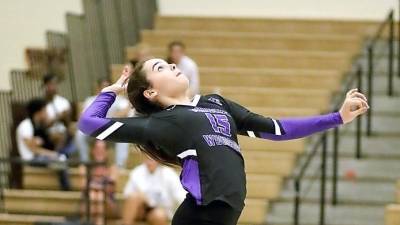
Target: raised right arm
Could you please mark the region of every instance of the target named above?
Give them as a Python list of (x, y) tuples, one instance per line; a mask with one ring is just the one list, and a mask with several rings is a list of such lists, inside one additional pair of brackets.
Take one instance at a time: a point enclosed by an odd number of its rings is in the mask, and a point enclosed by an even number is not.
[(137, 144), (148, 142), (145, 133), (149, 120), (147, 117), (118, 118), (106, 118), (106, 115), (109, 109), (114, 102), (116, 97), (115, 93), (111, 91), (103, 92), (98, 95), (94, 101), (82, 114), (78, 123), (78, 127), (83, 133), (101, 140), (107, 140), (116, 142), (139, 143)]

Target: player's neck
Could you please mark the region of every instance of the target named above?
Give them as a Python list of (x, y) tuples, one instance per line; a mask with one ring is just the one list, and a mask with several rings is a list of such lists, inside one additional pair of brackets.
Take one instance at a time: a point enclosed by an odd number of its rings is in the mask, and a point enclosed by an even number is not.
[(166, 97), (162, 99), (161, 100), (162, 104), (164, 107), (168, 107), (172, 105), (191, 105), (192, 100), (191, 99), (188, 95), (181, 95), (183, 96), (170, 97)]

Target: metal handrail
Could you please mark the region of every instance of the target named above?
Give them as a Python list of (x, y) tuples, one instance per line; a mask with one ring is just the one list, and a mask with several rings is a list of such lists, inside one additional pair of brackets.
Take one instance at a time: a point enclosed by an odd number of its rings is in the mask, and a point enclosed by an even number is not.
[[(393, 73), (394, 47), (393, 43), (394, 39), (394, 11), (392, 8), (386, 18), (379, 26), (375, 34), (369, 43), (367, 48), (368, 52), (368, 64), (367, 71), (368, 77), (366, 90), (370, 108), (367, 114), (367, 135), (371, 135), (372, 101), (373, 90), (372, 83), (374, 65), (373, 58), (374, 48), (378, 39), (380, 39), (383, 34), (384, 29), (388, 24), (389, 28), (389, 33), (388, 46), (389, 50), (388, 63), (388, 95), (393, 96)], [(306, 157), (305, 163), (301, 167), (294, 179), (295, 196), (294, 213), (293, 213), (295, 225), (299, 224), (301, 197), (301, 181), (304, 176), (305, 172), (321, 146), (322, 146), (321, 173), (320, 180), (321, 184), (319, 224), (324, 225), (325, 223), (325, 202), (326, 198), (325, 194), (326, 188), (326, 162), (327, 144), (328, 132), (325, 132), (318, 137), (310, 152)], [(339, 128), (335, 127), (333, 133), (333, 156), (332, 195), (331, 204), (336, 206), (338, 195), (337, 191), (338, 169), (338, 154), (339, 132)], [(357, 68), (355, 72), (351, 73), (344, 86), (344, 91), (347, 91), (357, 80), (357, 86), (360, 91), (362, 90), (362, 80), (363, 70), (361, 65), (357, 65)], [(357, 117), (356, 122), (356, 141), (355, 158), (360, 159), (362, 156), (362, 141), (361, 137), (362, 133), (362, 121), (361, 117)], [(341, 98), (337, 98), (330, 110), (338, 111), (341, 103)], [(399, 43), (398, 52), (400, 58), (400, 45)], [(400, 39), (400, 21), (399, 23), (399, 41)], [(400, 75), (400, 59), (399, 61), (399, 77)], [(339, 96), (343, 95), (343, 91), (338, 95)]]
[[(367, 113), (367, 136), (370, 136), (372, 133), (372, 122), (373, 104), (373, 100), (372, 98), (373, 94), (374, 60), (374, 54), (376, 43), (378, 40), (382, 38), (383, 32), (388, 25), (389, 30), (388, 47), (389, 52), (388, 57), (388, 81), (387, 86), (388, 84), (387, 95), (389, 96), (393, 96), (393, 76), (394, 54), (394, 9), (391, 9), (388, 14), (384, 21), (380, 24), (375, 34), (368, 44), (367, 51), (368, 60), (367, 73), (368, 74), (367, 79), (367, 95), (369, 102), (370, 108)], [(400, 49), (398, 49), (398, 50), (400, 54)]]
[[(89, 162), (77, 160), (71, 160), (69, 159), (64, 161), (54, 160), (49, 160), (45, 162), (48, 163), (58, 163), (68, 167), (68, 168), (81, 165), (85, 166), (86, 170), (86, 178), (84, 194), (85, 206), (85, 217), (86, 223), (90, 224), (91, 222), (91, 211), (89, 191), (90, 187), (91, 177), (91, 168), (98, 166), (101, 166), (106, 165), (106, 162)], [(32, 162), (28, 160), (24, 160), (18, 157), (0, 157), (0, 164), (7, 163), (12, 164), (31, 165)], [(2, 186), (2, 183), (0, 183), (0, 199), (2, 203), (3, 205), (4, 203), (4, 191), (5, 187)], [(2, 209), (4, 209), (4, 207), (2, 204)], [(104, 193), (104, 196), (106, 196), (106, 193)], [(105, 220), (105, 214), (104, 216), (104, 222)]]
[[(295, 196), (294, 213), (293, 213), (295, 225), (299, 225), (300, 213), (299, 215), (301, 200), (301, 182), (311, 162), (317, 154), (320, 147), (322, 147), (321, 172), (320, 179), (321, 183), (320, 204), (320, 213), (319, 224), (321, 225), (325, 224), (325, 205), (326, 179), (327, 167), (326, 169), (327, 151), (328, 132), (325, 132), (320, 135), (312, 146), (309, 154), (307, 155), (303, 164), (300, 168), (298, 173), (294, 177)], [(359, 64), (356, 70), (349, 75), (342, 91), (338, 93), (337, 97), (332, 105), (331, 110), (338, 111), (342, 103), (342, 97), (351, 86), (357, 81), (358, 89), (361, 89), (362, 79), (362, 68)], [(332, 203), (333, 205), (337, 204), (337, 200), (338, 158), (339, 127), (335, 127), (333, 134), (333, 138), (334, 142), (333, 147), (333, 158), (332, 156), (333, 164), (332, 187)], [(360, 154), (361, 144), (361, 117), (357, 117), (356, 136), (356, 155)]]

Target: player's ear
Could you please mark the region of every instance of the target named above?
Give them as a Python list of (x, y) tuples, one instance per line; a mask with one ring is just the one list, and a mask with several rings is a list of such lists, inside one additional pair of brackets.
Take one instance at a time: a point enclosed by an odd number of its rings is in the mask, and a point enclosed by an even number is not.
[(152, 89), (146, 89), (143, 93), (143, 94), (147, 99), (152, 100), (158, 95), (158, 92), (156, 90)]

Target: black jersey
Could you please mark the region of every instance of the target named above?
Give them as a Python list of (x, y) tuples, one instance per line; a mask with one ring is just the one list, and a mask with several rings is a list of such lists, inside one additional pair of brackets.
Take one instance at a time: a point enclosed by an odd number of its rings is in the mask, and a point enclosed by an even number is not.
[[(215, 200), (222, 200), (238, 210), (243, 210), (246, 193), (246, 180), (244, 160), (238, 142), (237, 135), (241, 134), (253, 137), (261, 137), (270, 139), (274, 136), (284, 138), (292, 126), (299, 134), (292, 133), (285, 139), (291, 139), (305, 136), (314, 132), (330, 128), (342, 123), (339, 114), (332, 114), (300, 120), (288, 120), (285, 128), (280, 121), (254, 114), (245, 108), (216, 94), (201, 96), (197, 94), (191, 105), (175, 105), (146, 117), (118, 118), (104, 118), (115, 97), (115, 93), (107, 92), (99, 95), (96, 100), (83, 115), (79, 122), (79, 127), (83, 132), (102, 139), (118, 142), (128, 142), (142, 144), (151, 144), (170, 157), (175, 157), (182, 167), (182, 171), (180, 176), (182, 185), (196, 200), (199, 205), (206, 205)], [(306, 132), (300, 131), (299, 127), (307, 127)]]

